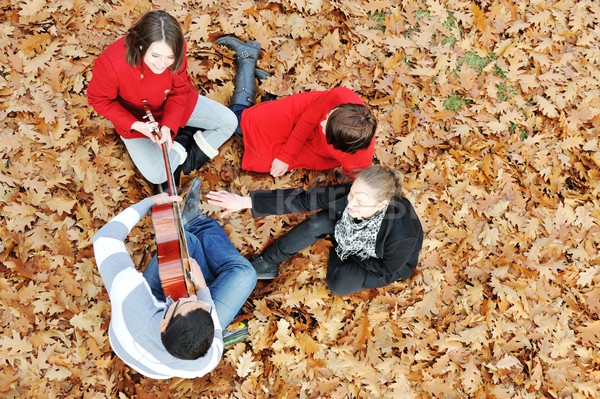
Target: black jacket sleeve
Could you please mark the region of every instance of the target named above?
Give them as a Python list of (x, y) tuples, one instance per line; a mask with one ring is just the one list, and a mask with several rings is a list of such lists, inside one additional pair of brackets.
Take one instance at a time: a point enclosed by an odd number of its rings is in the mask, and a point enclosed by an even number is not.
[(305, 212), (324, 209), (343, 210), (347, 203), (347, 197), (351, 184), (340, 184), (326, 187), (318, 187), (313, 189), (307, 190), (300, 188), (291, 189), (259, 190), (251, 192), (250, 195), (252, 202), (252, 215), (256, 217), (294, 213)]

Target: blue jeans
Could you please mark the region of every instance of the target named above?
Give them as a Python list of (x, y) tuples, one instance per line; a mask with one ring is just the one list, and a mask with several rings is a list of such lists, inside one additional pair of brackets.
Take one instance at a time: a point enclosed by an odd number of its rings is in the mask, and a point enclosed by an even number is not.
[[(222, 228), (214, 219), (206, 217), (197, 217), (185, 226), (189, 255), (196, 260), (200, 267), (210, 291), (219, 320), (223, 328), (227, 327), (239, 313), (241, 308), (253, 290), (257, 280), (256, 272), (248, 260), (242, 256), (232, 243)], [(158, 272), (158, 262), (156, 254), (143, 273), (150, 286), (155, 297), (161, 301), (166, 301)]]

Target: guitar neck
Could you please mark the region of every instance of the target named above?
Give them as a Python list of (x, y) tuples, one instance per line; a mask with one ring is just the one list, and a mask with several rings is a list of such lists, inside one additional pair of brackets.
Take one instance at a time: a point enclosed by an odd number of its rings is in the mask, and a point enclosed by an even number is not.
[[(192, 280), (191, 273), (191, 266), (189, 260), (189, 252), (183, 224), (181, 207), (177, 201), (171, 204), (172, 213), (172, 221), (176, 230), (179, 243), (179, 248), (180, 254), (179, 258), (181, 265), (181, 275), (188, 296), (195, 295), (195, 286)], [(169, 153), (166, 141), (161, 144), (162, 153), (167, 179), (169, 195), (174, 196), (178, 195), (177, 189), (169, 157)], [(156, 122), (149, 108), (150, 107), (144, 106), (145, 116), (150, 122), (154, 123)], [(154, 128), (152, 132), (156, 137), (161, 135), (159, 128)], [(165, 287), (161, 276), (161, 281)], [(155, 228), (155, 234), (157, 229)]]

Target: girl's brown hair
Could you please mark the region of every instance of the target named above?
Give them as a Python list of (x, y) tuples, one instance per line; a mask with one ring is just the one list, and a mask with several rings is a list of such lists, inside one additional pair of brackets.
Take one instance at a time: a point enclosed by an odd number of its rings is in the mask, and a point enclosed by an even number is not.
[(326, 134), (326, 141), (336, 149), (348, 153), (353, 153), (359, 150), (368, 148), (370, 145), (376, 130), (377, 122), (369, 110), (365, 105), (355, 104), (342, 104), (334, 109), (327, 121), (325, 130)]
[(174, 55), (174, 62), (170, 67), (171, 71), (178, 71), (183, 66), (184, 56), (184, 39), (183, 32), (180, 25), (176, 19), (165, 11), (159, 10), (146, 12), (128, 31), (125, 38), (126, 52), (126, 59), (129, 64), (133, 66), (138, 66), (152, 43), (164, 41), (171, 49)]
[(356, 180), (361, 180), (376, 191), (377, 198), (375, 199), (379, 202), (387, 200), (390, 200), (395, 197), (399, 198), (403, 197), (401, 178), (399, 174), (387, 167), (378, 165), (376, 166), (372, 166), (362, 171), (357, 175)]

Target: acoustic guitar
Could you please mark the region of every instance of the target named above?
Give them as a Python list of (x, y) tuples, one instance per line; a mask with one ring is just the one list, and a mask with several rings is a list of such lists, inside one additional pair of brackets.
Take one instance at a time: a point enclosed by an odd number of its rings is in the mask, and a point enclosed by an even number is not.
[[(182, 218), (182, 213), (179, 201), (168, 204), (156, 205), (152, 207), (152, 219), (157, 245), (159, 274), (165, 297), (170, 297), (174, 302), (183, 297), (188, 297), (195, 294), (194, 285), (191, 278), (191, 269), (189, 261), (189, 255)], [(169, 158), (166, 142), (161, 144), (162, 153), (167, 177), (169, 195), (178, 195)], [(156, 122), (149, 108), (144, 106), (145, 116), (150, 122)], [(154, 128), (152, 133), (156, 136), (160, 136), (159, 128)]]

